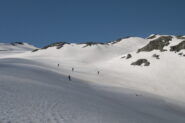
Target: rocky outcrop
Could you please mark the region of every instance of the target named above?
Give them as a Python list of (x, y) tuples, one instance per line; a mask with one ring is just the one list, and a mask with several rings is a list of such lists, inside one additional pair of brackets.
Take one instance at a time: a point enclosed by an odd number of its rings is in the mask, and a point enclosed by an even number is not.
[(122, 56), (121, 58), (129, 59), (133, 56), (130, 54), (125, 55), (127, 56)]
[(102, 45), (106, 44), (107, 43), (95, 42), (86, 42), (82, 44), (86, 44), (83, 48), (90, 46), (101, 44)]
[(157, 59), (160, 59), (159, 56), (160, 55), (154, 54), (151, 56)]
[(142, 66), (140, 65), (149, 66), (150, 64), (150, 62), (146, 59), (138, 59), (138, 60), (130, 64), (133, 65)]
[(22, 42), (13, 42), (10, 44), (14, 46), (19, 45), (24, 45), (24, 43)]
[(166, 51), (162, 48), (164, 48), (164, 46), (168, 46), (169, 45), (169, 41), (173, 40), (172, 39), (172, 36), (162, 36), (158, 38), (149, 42), (147, 45), (142, 48), (138, 50), (138, 53), (144, 51), (148, 52), (154, 50)]
[(170, 51), (173, 51), (178, 52), (183, 49), (185, 49), (185, 40), (183, 41), (178, 44), (174, 46), (172, 46), (170, 47)]
[(184, 54), (182, 53), (177, 54), (181, 56)]
[(35, 52), (39, 50), (40, 49), (36, 49), (32, 50), (32, 52)]
[(132, 55), (131, 54), (127, 54), (126, 59), (128, 59), (132, 57)]
[(58, 49), (62, 48), (65, 44), (70, 44), (66, 42), (55, 42), (57, 43), (53, 43), (42, 48), (42, 49), (46, 49), (50, 47), (56, 47)]
[(181, 35), (176, 36), (177, 39), (185, 39), (185, 37)]

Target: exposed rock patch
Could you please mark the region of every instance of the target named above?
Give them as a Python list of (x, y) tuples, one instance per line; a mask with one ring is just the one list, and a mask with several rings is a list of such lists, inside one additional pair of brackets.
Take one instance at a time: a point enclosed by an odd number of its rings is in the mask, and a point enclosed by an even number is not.
[(182, 53), (177, 54), (181, 56), (184, 54)]
[(177, 39), (185, 39), (185, 37), (181, 35), (176, 36)]
[(140, 65), (149, 66), (150, 64), (150, 62), (146, 59), (138, 59), (138, 60), (130, 64), (133, 65), (142, 66)]
[(129, 59), (133, 56), (130, 54), (128, 54), (125, 56), (120, 57), (123, 58)]
[(173, 40), (172, 39), (172, 36), (162, 36), (158, 38), (149, 42), (147, 45), (142, 48), (138, 50), (138, 53), (144, 51), (148, 52), (154, 50), (166, 51), (162, 48), (164, 48), (164, 46), (168, 46), (169, 45), (169, 41)]
[(128, 59), (132, 57), (132, 55), (131, 54), (127, 54), (126, 59)]
[(102, 45), (106, 43), (96, 42), (87, 42), (82, 44), (86, 44), (83, 48), (90, 46), (101, 44)]
[(151, 56), (157, 59), (160, 59), (159, 56), (160, 55), (154, 54)]
[(185, 40), (183, 41), (178, 44), (174, 46), (171, 46), (170, 52), (171, 51), (173, 51), (178, 52), (183, 49), (185, 49)]
[(13, 42), (10, 44), (14, 46), (19, 45), (24, 45), (24, 43), (22, 42)]
[(32, 50), (32, 52), (35, 52), (39, 50), (40, 49), (36, 49)]
[(58, 49), (62, 48), (65, 44), (70, 44), (66, 42), (55, 42), (57, 43), (53, 43), (42, 48), (42, 49), (46, 49), (50, 47), (56, 47)]

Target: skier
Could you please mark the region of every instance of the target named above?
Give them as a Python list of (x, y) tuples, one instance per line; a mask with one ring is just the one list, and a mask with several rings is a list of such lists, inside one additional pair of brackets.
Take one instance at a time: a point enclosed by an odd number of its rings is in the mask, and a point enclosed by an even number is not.
[(71, 76), (69, 74), (68, 78), (70, 82), (71, 80)]
[(74, 68), (72, 68), (72, 71), (74, 71)]
[(58, 66), (59, 68), (59, 63)]
[(100, 71), (97, 71), (98, 76), (100, 73)]

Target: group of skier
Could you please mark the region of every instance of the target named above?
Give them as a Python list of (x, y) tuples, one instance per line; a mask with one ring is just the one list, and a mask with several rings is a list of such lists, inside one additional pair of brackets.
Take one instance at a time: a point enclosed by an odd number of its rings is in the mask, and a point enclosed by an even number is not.
[[(68, 75), (68, 80), (71, 81), (71, 77), (72, 76)], [(72, 67), (71, 71), (72, 69), (72, 72), (74, 72), (74, 68)], [(97, 71), (98, 76), (100, 73), (100, 71)], [(56, 65), (59, 67), (60, 65), (61, 64)]]

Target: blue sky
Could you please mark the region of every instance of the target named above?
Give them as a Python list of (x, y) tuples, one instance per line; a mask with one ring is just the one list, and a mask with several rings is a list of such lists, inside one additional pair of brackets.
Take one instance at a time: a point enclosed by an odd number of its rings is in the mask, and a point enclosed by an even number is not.
[(27, 42), (35, 45), (39, 47), (55, 42), (61, 41), (72, 42), (82, 42), (91, 41), (104, 42), (114, 40), (121, 37), (129, 36), (133, 36), (146, 37), (151, 34), (164, 34), (185, 35), (185, 0), (0, 0), (0, 42), (11, 42), (18, 41)]

